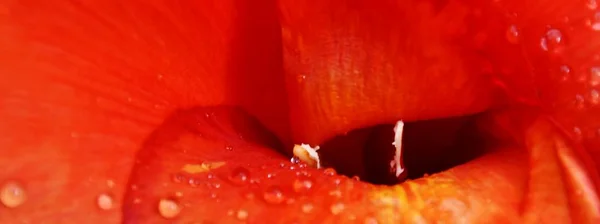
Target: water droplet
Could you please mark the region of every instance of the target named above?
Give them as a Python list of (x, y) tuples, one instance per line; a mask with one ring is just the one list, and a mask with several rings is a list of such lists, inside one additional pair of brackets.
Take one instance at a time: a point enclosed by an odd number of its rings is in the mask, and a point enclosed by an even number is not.
[(519, 43), (520, 35), (518, 28), (514, 25), (510, 25), (512, 26), (509, 26), (506, 32), (506, 37), (509, 42), (513, 44), (515, 44)]
[(342, 196), (342, 192), (340, 190), (336, 189), (336, 190), (331, 191), (330, 190), (329, 195), (332, 196), (339, 198)]
[(581, 131), (581, 128), (577, 127), (574, 127), (573, 129), (573, 133), (575, 136), (575, 140), (582, 140), (580, 139), (584, 136), (583, 135)]
[(593, 17), (593, 18), (586, 20), (586, 25), (590, 26), (591, 29), (595, 31), (600, 31), (600, 12), (596, 12)]
[(371, 217), (367, 217), (366, 219), (365, 217), (364, 224), (378, 224), (378, 222), (376, 218)]
[(295, 165), (291, 165), (289, 168), (289, 170), (295, 170), (296, 168), (296, 166)]
[(237, 219), (242, 221), (247, 219), (249, 214), (248, 213), (246, 210), (241, 209), (237, 211), (236, 215)]
[(330, 206), (330, 210), (333, 215), (337, 215), (341, 213), (345, 208), (345, 205), (343, 203), (339, 202), (338, 202), (336, 203), (335, 203)]
[(273, 173), (268, 173), (267, 176), (268, 179), (271, 179), (275, 177), (277, 175)]
[(547, 31), (544, 37), (541, 38), (540, 45), (543, 51), (555, 52), (564, 42), (564, 38), (562, 33), (560, 30), (552, 28)]
[(594, 89), (590, 92), (590, 103), (596, 105), (600, 104), (600, 92), (598, 90)]
[(298, 157), (294, 156), (290, 159), (290, 161), (291, 163), (296, 164), (300, 163), (300, 159)]
[(246, 168), (240, 167), (238, 167), (234, 169), (229, 177), (229, 180), (235, 184), (242, 185), (240, 184), (245, 184), (250, 178), (250, 173)]
[(598, 5), (596, 0), (587, 0), (586, 5), (590, 10), (594, 10), (597, 9)]
[(336, 186), (341, 184), (342, 179), (339, 177), (335, 177), (333, 181)]
[(107, 185), (109, 188), (113, 188), (115, 186), (115, 182), (114, 181), (109, 179), (108, 181), (107, 179)]
[(198, 179), (194, 178), (190, 178), (188, 181), (188, 184), (192, 187), (197, 187), (203, 182)]
[(141, 203), (141, 199), (139, 198), (134, 198), (133, 203), (136, 204), (140, 204)]
[(225, 147), (227, 151), (233, 151), (233, 147), (228, 145)]
[(295, 191), (298, 193), (305, 193), (309, 192), (312, 188), (313, 184), (313, 181), (308, 177), (300, 177), (296, 179), (293, 184), (294, 191)]
[(298, 83), (302, 83), (306, 78), (306, 75), (298, 75), (296, 78)]
[(600, 85), (600, 66), (595, 66), (590, 69), (590, 85), (595, 86)]
[(282, 191), (279, 187), (275, 186), (270, 186), (272, 187), (267, 188), (264, 193), (263, 196), (264, 200), (268, 203), (273, 204), (278, 204), (282, 203), (285, 199), (284, 195)]
[(356, 181), (360, 181), (360, 177), (358, 176), (353, 176), (352, 179)]
[(180, 183), (185, 181), (185, 177), (183, 175), (179, 174), (173, 174), (172, 177), (172, 181), (175, 183)]
[(113, 199), (110, 195), (106, 194), (102, 194), (97, 197), (97, 204), (100, 209), (105, 210), (109, 210), (113, 208), (114, 204)]
[(310, 173), (309, 172), (305, 170), (300, 170), (302, 171), (296, 171), (296, 176), (300, 177), (303, 176), (310, 176)]
[(584, 97), (580, 94), (576, 94), (575, 97), (575, 107), (578, 109), (583, 109), (585, 106), (585, 101)]
[(570, 79), (571, 73), (571, 68), (569, 66), (565, 65), (561, 65), (559, 68), (560, 74), (560, 80), (562, 81), (566, 81)]
[(303, 204), (301, 208), (302, 210), (302, 212), (306, 213), (310, 213), (314, 208), (314, 206), (312, 204), (308, 203), (304, 204)]
[(26, 201), (27, 197), (26, 193), (22, 186), (19, 184), (15, 182), (9, 182), (5, 184), (4, 185), (0, 191), (0, 202), (9, 208), (13, 208), (17, 207), (21, 205)]
[(175, 191), (175, 196), (179, 198), (183, 197), (183, 193), (179, 191), (177, 191), (176, 193)]
[(180, 211), (181, 213), (181, 208), (178, 203), (172, 200), (168, 199), (161, 199), (159, 202), (158, 206), (158, 210), (160, 214), (162, 217), (170, 219), (170, 218), (174, 218), (179, 215)]
[(216, 175), (212, 173), (208, 173), (207, 176), (208, 179), (213, 179), (217, 176)]
[(325, 170), (323, 171), (325, 175), (332, 176), (336, 175), (338, 173), (332, 168), (325, 168), (327, 169), (323, 169)]

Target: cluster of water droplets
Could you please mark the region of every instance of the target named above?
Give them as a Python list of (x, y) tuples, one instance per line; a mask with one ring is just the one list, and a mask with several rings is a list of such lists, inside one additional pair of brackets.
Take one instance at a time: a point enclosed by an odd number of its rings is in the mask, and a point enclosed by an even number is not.
[[(336, 186), (340, 186), (344, 178), (338, 175), (334, 169), (328, 168), (316, 172), (297, 159), (293, 159), (289, 162), (283, 162), (273, 168), (272, 166), (264, 166), (258, 169), (254, 177), (249, 169), (242, 166), (235, 167), (228, 172), (216, 174), (211, 171), (195, 177), (179, 173), (172, 175), (172, 181), (179, 184), (187, 184), (191, 187), (196, 188), (202, 186), (208, 187), (210, 198), (218, 200), (217, 192), (221, 185), (221, 182), (230, 184), (237, 188), (242, 187), (247, 187), (247, 192), (240, 197), (250, 200), (259, 200), (265, 203), (272, 205), (286, 206), (293, 205), (298, 207), (300, 214), (310, 214), (316, 212), (316, 206), (307, 196), (314, 192), (317, 181), (314, 175), (318, 176), (323, 175), (319, 179), (335, 186), (328, 194), (332, 201), (329, 208), (330, 214), (337, 215), (342, 213), (347, 209), (347, 205), (343, 203), (342, 198), (343, 191)], [(182, 207), (176, 199), (168, 198), (164, 198), (160, 200), (158, 207), (159, 214), (163, 217), (168, 219), (175, 218), (181, 213)], [(228, 210), (227, 215), (238, 219), (241, 221), (247, 220), (250, 215), (250, 210), (239, 208)], [(291, 183), (281, 183), (281, 181), (274, 181), (274, 179), (283, 177), (291, 179)], [(346, 180), (348, 181), (355, 182), (357, 178)], [(294, 175), (292, 179), (289, 175)]]
[[(25, 204), (28, 198), (27, 192), (25, 188), (21, 183), (14, 181), (9, 181), (4, 183), (0, 189), (0, 201), (5, 207), (10, 208), (16, 208)], [(101, 210), (105, 211), (112, 210), (115, 206), (115, 201), (113, 195), (110, 193), (100, 193), (96, 198), (95, 205)], [(108, 189), (112, 189), (115, 185), (114, 180), (107, 180), (106, 185)]]
[[(586, 55), (590, 57), (584, 61), (589, 59), (592, 64), (585, 67), (578, 67), (574, 68), (568, 64), (559, 65), (555, 70), (557, 75), (555, 81), (561, 82), (566, 88), (584, 90), (584, 91), (571, 93), (573, 97), (571, 106), (561, 105), (554, 106), (561, 108), (578, 110), (582, 112), (590, 108), (598, 108), (600, 104), (600, 52), (593, 55)], [(549, 57), (559, 57), (563, 60), (569, 60), (565, 55), (561, 54), (569, 47), (568, 38), (561, 29), (554, 27), (548, 26), (543, 34), (539, 37), (539, 48), (541, 52), (547, 53)], [(584, 14), (588, 17), (583, 20), (589, 30), (577, 30), (573, 32), (587, 33), (593, 37), (600, 35), (600, 11), (598, 11), (598, 4), (597, 0), (586, 0), (585, 7), (590, 10), (580, 12)], [(521, 44), (523, 36), (520, 29), (517, 25), (513, 24), (506, 27), (506, 40), (512, 44)], [(580, 127), (574, 126), (572, 133), (577, 137), (581, 137), (589, 131), (596, 137), (600, 137), (600, 128), (582, 131)], [(574, 22), (567, 18), (566, 22)], [(596, 45), (599, 43), (592, 43)]]

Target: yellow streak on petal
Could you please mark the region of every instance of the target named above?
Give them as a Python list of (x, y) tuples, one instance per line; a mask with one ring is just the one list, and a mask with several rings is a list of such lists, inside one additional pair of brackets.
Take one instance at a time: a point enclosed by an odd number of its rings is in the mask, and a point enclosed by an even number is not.
[(204, 162), (200, 164), (187, 164), (183, 166), (181, 170), (186, 173), (193, 174), (207, 172), (211, 170), (216, 169), (225, 165), (226, 163), (221, 161), (219, 162)]

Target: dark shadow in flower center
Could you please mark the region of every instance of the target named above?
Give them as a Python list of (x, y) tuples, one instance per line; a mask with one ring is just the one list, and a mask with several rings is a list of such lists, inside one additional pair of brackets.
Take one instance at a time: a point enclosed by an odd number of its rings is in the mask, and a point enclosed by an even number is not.
[[(478, 115), (457, 117), (409, 122), (405, 123), (403, 138), (403, 155), (404, 167), (408, 174), (407, 179), (416, 179), (431, 174), (438, 173), (468, 162), (484, 154), (488, 148), (489, 139), (487, 135), (476, 127)], [(320, 155), (326, 166), (334, 167), (339, 173), (350, 177), (357, 176), (362, 180), (373, 184), (394, 185), (404, 180), (396, 177), (390, 167), (390, 162), (394, 158), (395, 149), (392, 143), (394, 139), (394, 124), (383, 124), (367, 128), (355, 130), (331, 139), (321, 146)]]

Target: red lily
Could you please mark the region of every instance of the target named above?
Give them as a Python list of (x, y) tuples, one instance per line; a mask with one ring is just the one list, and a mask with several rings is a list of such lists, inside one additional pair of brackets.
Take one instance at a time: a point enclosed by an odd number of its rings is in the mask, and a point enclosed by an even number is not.
[[(0, 114), (4, 119), (0, 126), (0, 185), (0, 223), (66, 223), (157, 223), (162, 222), (195, 223), (294, 223), (348, 223), (446, 222), (487, 223), (600, 223), (599, 175), (600, 165), (600, 30), (600, 14), (595, 1), (471, 1), (467, 0), (429, 1), (348, 0), (210, 1), (177, 2), (162, 0), (113, 2), (72, 0), (53, 2), (23, 0), (0, 3)], [(404, 160), (411, 180), (395, 183), (385, 171), (393, 138), (391, 125), (400, 119), (407, 122)], [(379, 180), (393, 185), (377, 185), (336, 174), (332, 168), (321, 170), (289, 162), (293, 144), (321, 145), (322, 158), (339, 171), (375, 182)], [(430, 167), (445, 162), (451, 166)], [(431, 170), (442, 171), (423, 176)]]

